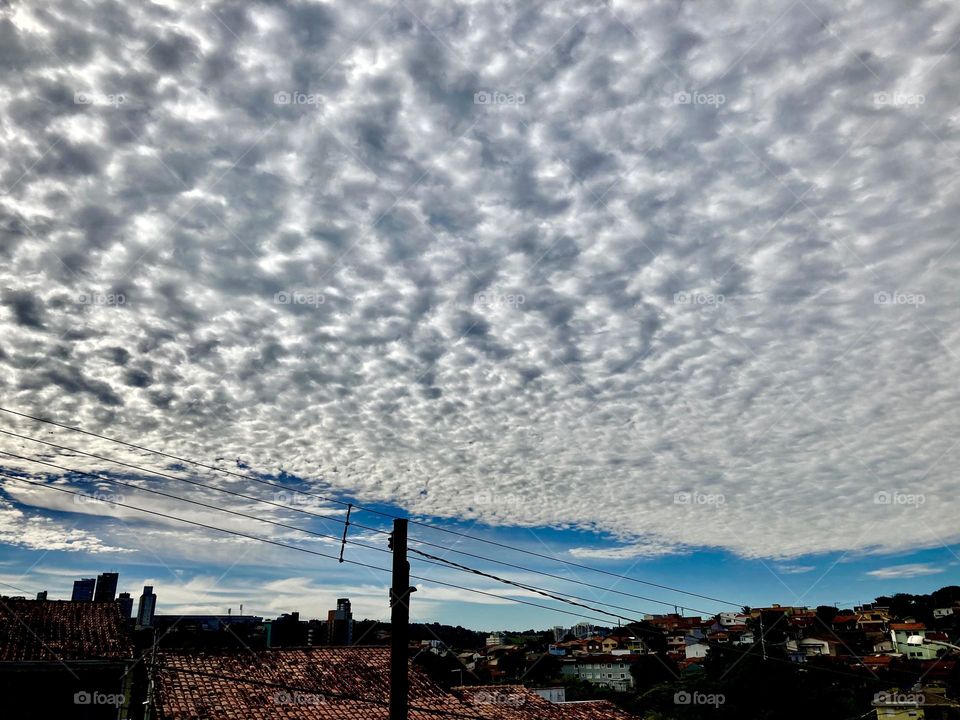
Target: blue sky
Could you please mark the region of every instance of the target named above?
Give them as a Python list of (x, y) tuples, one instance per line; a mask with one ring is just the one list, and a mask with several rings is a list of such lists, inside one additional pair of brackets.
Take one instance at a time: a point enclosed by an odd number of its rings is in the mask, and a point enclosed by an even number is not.
[[(687, 614), (714, 613), (740, 605), (763, 606), (775, 603), (811, 606), (830, 603), (844, 608), (897, 592), (925, 593), (959, 581), (957, 548), (948, 546), (894, 554), (834, 553), (798, 556), (789, 560), (747, 559), (716, 549), (701, 548), (653, 558), (583, 559), (570, 553), (571, 547), (615, 548), (615, 540), (593, 532), (536, 527), (514, 528), (431, 520), (429, 524), (556, 558), (552, 561), (442, 532), (432, 527), (412, 524), (410, 538), (442, 545), (440, 549), (411, 542), (411, 546), (503, 577), (591, 600), (610, 603), (630, 610), (595, 606), (624, 617), (642, 617), (643, 613), (673, 612), (675, 606)], [(225, 541), (224, 548), (204, 550), (203, 539), (216, 541), (218, 534), (204, 532), (188, 550), (170, 538), (194, 529), (174, 523), (160, 525), (151, 540), (137, 536), (138, 523), (129, 519), (108, 522), (70, 512), (52, 511), (44, 515), (90, 537), (115, 538), (118, 551), (78, 551), (5, 547), (0, 574), (6, 593), (49, 591), (51, 598), (69, 598), (73, 580), (109, 570), (121, 572), (120, 589), (137, 597), (144, 584), (153, 584), (159, 597), (158, 612), (226, 613), (228, 609), (269, 617), (296, 610), (306, 617), (323, 617), (338, 596), (351, 596), (357, 616), (388, 620), (389, 612), (384, 601), (389, 574), (288, 550)], [(466, 625), (480, 630), (538, 628), (575, 624), (580, 613), (616, 625), (616, 618), (585, 611), (457, 571), (421, 564), (414, 558), (411, 572), (435, 580), (505, 596), (503, 601), (419, 580), (413, 611), (419, 621)], [(724, 603), (615, 578), (564, 564), (565, 560), (729, 602)], [(132, 492), (118, 497), (77, 484), (71, 488), (110, 500), (156, 509), (149, 494)], [(389, 569), (390, 556), (348, 544), (344, 557)], [(587, 583), (570, 583), (455, 554), (460, 550)], [(292, 534), (279, 541), (337, 555), (338, 543), (311, 544), (309, 536)], [(300, 514), (291, 519), (296, 525), (321, 532), (337, 532), (335, 525)], [(389, 520), (361, 510), (353, 515), (353, 521), (387, 530)], [(386, 536), (355, 530), (347, 536), (386, 549)], [(245, 520), (238, 532), (271, 537), (271, 526)], [(560, 614), (508, 601), (513, 597), (568, 611)], [(371, 504), (370, 509), (395, 514), (401, 509), (385, 504)], [(276, 479), (292, 487), (305, 487), (290, 476)], [(312, 512), (339, 512), (335, 504)], [(614, 589), (649, 599), (618, 595)]]
[[(700, 3), (564, 0), (555, 3), (318, 1), (100, 3), (58, 0), (45, 4), (5, 3), (0, 20), (0, 405), (212, 465), (298, 482), (301, 489), (432, 519), (528, 548), (745, 603), (851, 601), (897, 590), (927, 590), (956, 581), (960, 334), (956, 84), (960, 69), (960, 6), (953, 2), (737, 0), (706, 8)], [(104, 502), (80, 503), (57, 491), (3, 479), (0, 483), (0, 581), (64, 593), (75, 574), (117, 568), (129, 590), (154, 580), (162, 607), (322, 612), (339, 596), (351, 596), (363, 616), (385, 612), (384, 580), (367, 572), (142, 515)], [(259, 523), (219, 511), (228, 507), (286, 524), (315, 523), (297, 509), (341, 515), (343, 506), (278, 490), (0, 412), (0, 430), (63, 445), (61, 449), (0, 433), (0, 465), (38, 483), (91, 488), (67, 470), (119, 473), (136, 488), (96, 485), (98, 497), (120, 494), (156, 510), (245, 533)], [(427, 586), (416, 599), (425, 618), (482, 626), (555, 624), (530, 608), (468, 601), (464, 590)], [(260, 522), (270, 539), (337, 553), (336, 543)], [(431, 566), (429, 576), (493, 590), (493, 581)], [(205, 489), (113, 463), (114, 459), (215, 486)], [(158, 488), (214, 507), (143, 494)], [(364, 562), (388, 556), (353, 548)], [(278, 502), (267, 506), (220, 489)]]

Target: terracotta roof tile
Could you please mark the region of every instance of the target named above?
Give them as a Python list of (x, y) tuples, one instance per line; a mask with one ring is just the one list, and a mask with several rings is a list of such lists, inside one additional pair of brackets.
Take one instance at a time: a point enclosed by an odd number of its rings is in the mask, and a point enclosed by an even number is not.
[(117, 602), (83, 602), (4, 599), (0, 601), (0, 661), (47, 661), (133, 658), (134, 651), (129, 635), (121, 619)]
[[(389, 695), (389, 651), (386, 647), (273, 649), (251, 654), (245, 651), (209, 653), (165, 652), (158, 655), (157, 700), (158, 720), (197, 720), (210, 717), (231, 720), (387, 720)], [(419, 670), (410, 669), (410, 720), (439, 720), (446, 716), (429, 710), (482, 720), (629, 720), (634, 717), (605, 702), (553, 704), (526, 688), (508, 685), (460, 688), (449, 694), (444, 691)]]

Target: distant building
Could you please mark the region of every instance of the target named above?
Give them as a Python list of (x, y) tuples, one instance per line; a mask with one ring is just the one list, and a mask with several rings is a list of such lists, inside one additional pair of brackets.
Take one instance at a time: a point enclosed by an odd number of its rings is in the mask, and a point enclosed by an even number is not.
[(143, 593), (140, 598), (137, 615), (137, 628), (149, 628), (153, 626), (156, 607), (157, 596), (153, 591), (153, 586), (144, 586)]
[(485, 646), (488, 647), (499, 646), (504, 644), (504, 637), (502, 633), (492, 633), (486, 637)]
[(93, 600), (96, 582), (95, 578), (88, 578), (74, 581), (72, 596), (70, 601), (77, 602), (89, 602)]
[(599, 654), (581, 656), (563, 660), (562, 675), (566, 677), (573, 677), (621, 692), (625, 692), (634, 688), (635, 682), (630, 670), (631, 665), (639, 659), (639, 655), (608, 655)]
[(119, 606), (121, 618), (126, 621), (130, 619), (133, 608), (133, 599), (129, 593), (123, 592), (125, 593), (120, 593), (116, 601)]
[(353, 620), (350, 600), (346, 598), (337, 599), (337, 609), (328, 611), (328, 643), (331, 645), (340, 645), (347, 646), (352, 644), (353, 636)]
[(153, 625), (159, 632), (173, 629), (200, 632), (213, 632), (225, 629), (234, 629), (245, 626), (255, 626), (263, 624), (263, 618), (259, 616), (245, 615), (168, 615), (154, 614)]
[(295, 647), (308, 645), (308, 626), (306, 622), (299, 619), (299, 612), (293, 612), (289, 614), (285, 613), (274, 620), (268, 620), (265, 624), (265, 640), (267, 648), (282, 647)]
[(565, 691), (565, 687), (550, 687), (548, 688), (531, 688), (533, 692), (552, 703), (566, 703)]
[(37, 593), (37, 598), (35, 598), (39, 601), (43, 600), (47, 600), (47, 596), (48, 594), (46, 590)]
[(96, 602), (113, 602), (116, 598), (116, 592), (118, 581), (118, 573), (108, 573), (98, 574), (93, 600)]
[(591, 623), (581, 622), (575, 625), (571, 628), (571, 632), (577, 639), (582, 639), (594, 634), (594, 627)]

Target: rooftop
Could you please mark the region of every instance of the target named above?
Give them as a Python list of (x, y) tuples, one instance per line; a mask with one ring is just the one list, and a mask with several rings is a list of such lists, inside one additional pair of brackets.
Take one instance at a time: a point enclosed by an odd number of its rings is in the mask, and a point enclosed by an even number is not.
[(473, 715), (478, 715), (485, 720), (630, 720), (635, 717), (621, 710), (608, 701), (589, 701), (561, 703), (551, 703), (527, 688), (516, 685), (493, 685), (454, 688), (454, 693), (466, 704)]
[[(389, 649), (381, 647), (312, 648), (274, 649), (257, 652), (255, 657), (245, 651), (209, 653), (165, 652), (160, 655), (157, 682), (158, 720), (193, 720), (202, 716), (251, 720), (387, 720), (389, 697)], [(604, 702), (553, 704), (521, 686), (465, 687), (448, 694), (415, 667), (410, 672), (410, 720), (435, 720), (444, 713), (493, 720), (629, 720), (631, 716)]]
[(0, 603), (0, 662), (83, 660), (133, 658), (134, 651), (116, 602), (83, 602), (3, 599)]

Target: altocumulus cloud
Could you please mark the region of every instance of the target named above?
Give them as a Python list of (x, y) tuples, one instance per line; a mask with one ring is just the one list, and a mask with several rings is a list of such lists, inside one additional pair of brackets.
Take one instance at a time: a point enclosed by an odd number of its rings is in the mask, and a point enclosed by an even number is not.
[[(950, 2), (730, 2), (721, 8), (688, 3), (560, 2), (539, 8), (499, 3), (81, 3), (6, 4), (0, 17), (0, 324), (0, 393), (7, 404), (201, 459), (238, 458), (257, 471), (283, 470), (363, 499), (391, 501), (414, 512), (503, 524), (597, 528), (622, 543), (615, 550), (580, 550), (581, 557), (625, 557), (710, 545), (748, 556), (789, 557), (838, 549), (890, 551), (957, 541), (953, 449), (958, 427), (957, 160), (960, 144), (955, 115), (960, 7)], [(45, 528), (4, 506), (5, 528)]]

